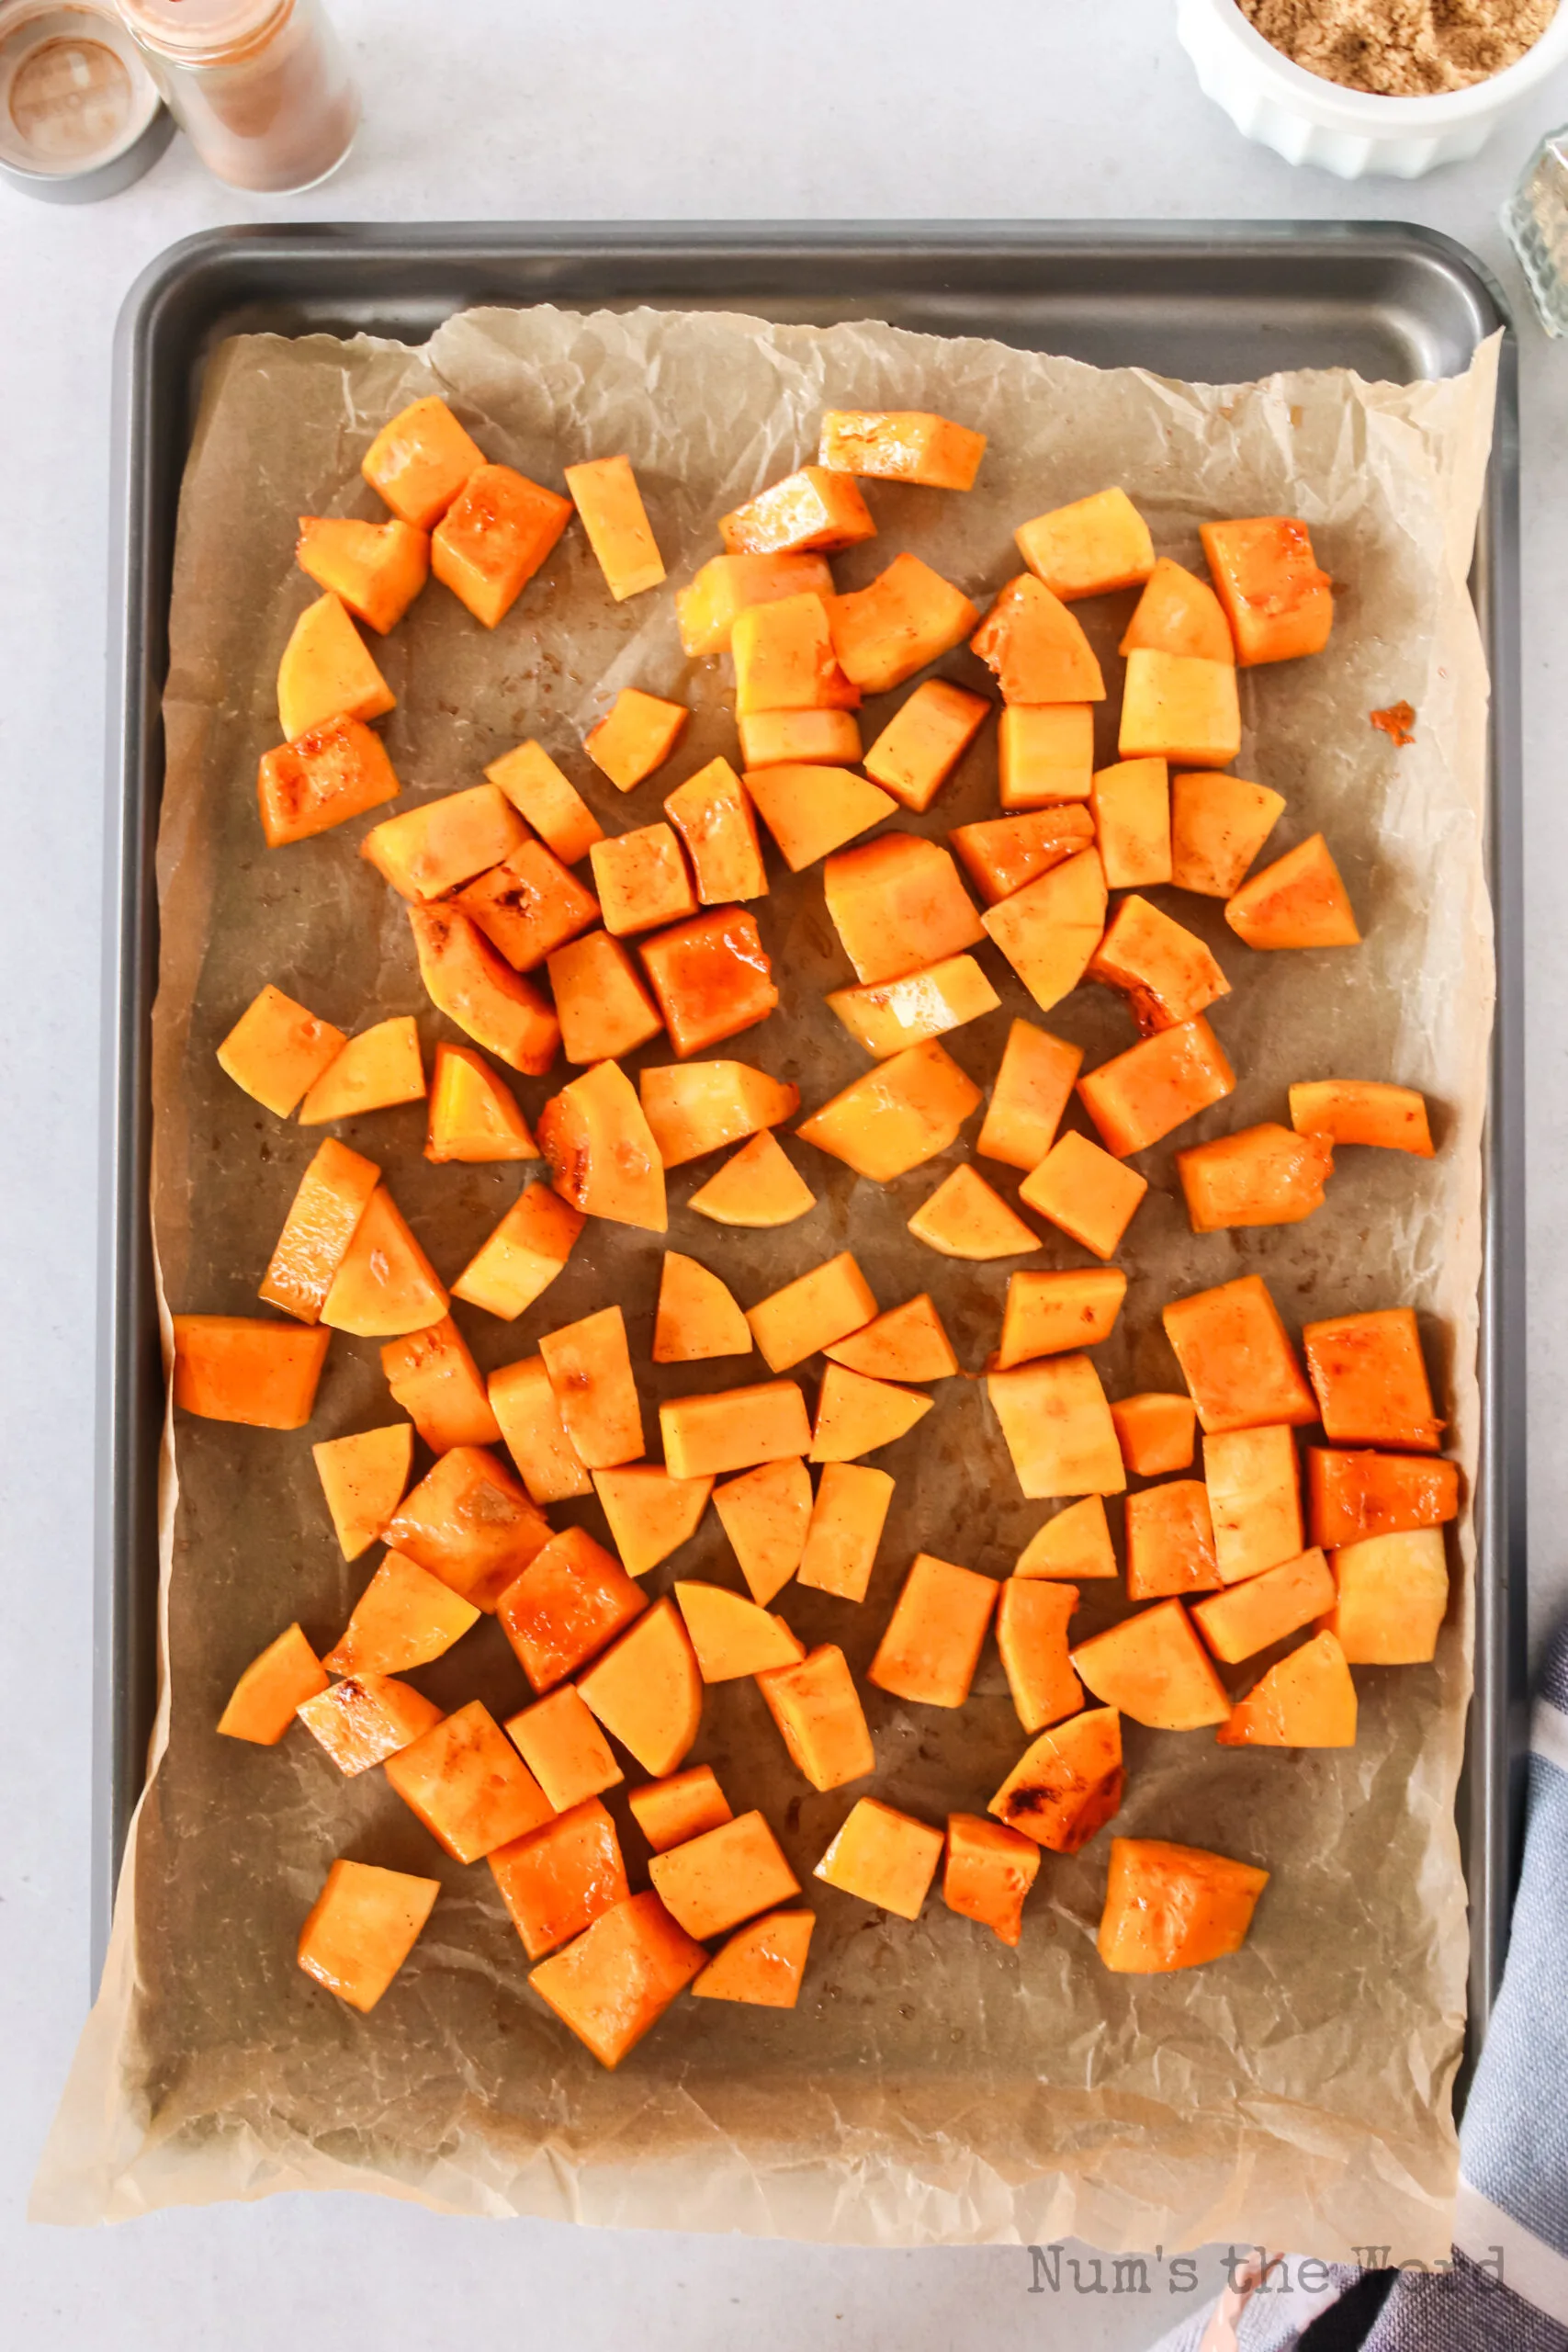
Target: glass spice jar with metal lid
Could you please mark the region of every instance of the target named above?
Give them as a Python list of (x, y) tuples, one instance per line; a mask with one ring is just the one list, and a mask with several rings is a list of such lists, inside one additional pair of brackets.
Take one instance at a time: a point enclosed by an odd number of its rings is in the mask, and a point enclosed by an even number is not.
[(174, 116), (209, 170), (232, 186), (258, 192), (295, 192), (318, 183), (339, 166), (351, 148), (359, 119), (359, 98), (333, 28), (317, 0), (118, 0), (122, 16)]

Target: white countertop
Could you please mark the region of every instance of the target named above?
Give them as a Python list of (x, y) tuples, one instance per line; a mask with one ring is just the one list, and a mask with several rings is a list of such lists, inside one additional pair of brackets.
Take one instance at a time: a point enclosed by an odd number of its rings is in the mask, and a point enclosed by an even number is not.
[(1337, 182), (1246, 144), (1200, 94), (1173, 36), (1170, 0), (995, 0), (973, 17), (929, 0), (807, 0), (747, 13), (719, 0), (588, 0), (551, 12), (514, 0), (333, 0), (366, 96), (366, 128), (344, 172), (306, 198), (255, 203), (211, 183), (179, 141), (135, 189), (92, 208), (42, 207), (0, 186), (0, 827), (12, 870), (0, 940), (8, 1139), (0, 1182), (9, 1335), (0, 1363), (0, 1514), (6, 1597), (0, 1762), (7, 1804), (0, 1924), (6, 2120), (0, 2134), (0, 2270), (14, 2343), (107, 2352), (265, 2352), (326, 2328), (398, 2352), (445, 2341), (691, 2352), (746, 2340), (756, 2351), (837, 2344), (940, 2352), (952, 2346), (1144, 2345), (1182, 2312), (1181, 2298), (1032, 2294), (1021, 2249), (874, 2255), (744, 2240), (586, 2234), (556, 2225), (456, 2222), (368, 2200), (321, 2198), (163, 2216), (90, 2237), (27, 2228), (20, 2208), (86, 2002), (100, 831), (110, 337), (120, 300), (140, 269), (169, 243), (210, 224), (265, 219), (1416, 219), (1471, 245), (1521, 307), (1532, 1394), (1531, 1506), (1536, 1642), (1568, 1593), (1568, 1454), (1558, 1431), (1568, 1380), (1568, 1045), (1567, 799), (1560, 772), (1568, 734), (1568, 351), (1540, 335), (1495, 221), (1499, 202), (1538, 134), (1568, 116), (1568, 79), (1561, 78), (1475, 162), (1415, 184)]

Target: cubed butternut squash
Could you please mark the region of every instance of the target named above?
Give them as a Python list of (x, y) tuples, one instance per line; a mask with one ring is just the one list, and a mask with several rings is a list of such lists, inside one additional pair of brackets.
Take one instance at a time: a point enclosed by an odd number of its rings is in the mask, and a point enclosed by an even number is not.
[(553, 1690), (599, 1652), (648, 1608), (646, 1597), (616, 1559), (581, 1528), (574, 1525), (549, 1536), (523, 1570), (500, 1594), (495, 1615), (533, 1690), (541, 1694)]
[(1331, 1144), (1365, 1145), (1400, 1150), (1427, 1159), (1434, 1154), (1425, 1098), (1418, 1091), (1375, 1081), (1331, 1080), (1292, 1084), (1289, 1091), (1292, 1125), (1299, 1135), (1325, 1136)]
[(811, 1480), (804, 1462), (795, 1456), (759, 1465), (714, 1489), (713, 1502), (754, 1602), (765, 1610), (800, 1566), (813, 1510)]
[(726, 1391), (667, 1400), (660, 1406), (661, 1441), (667, 1467), (677, 1477), (718, 1476), (807, 1453), (810, 1445), (810, 1428), (800, 1386), (791, 1380), (776, 1380)]
[(1307, 1463), (1312, 1542), (1329, 1550), (1373, 1536), (1442, 1525), (1457, 1517), (1459, 1507), (1459, 1465), (1426, 1457), (1314, 1448), (1307, 1451)]
[(1149, 527), (1123, 490), (1117, 485), (1044, 514), (1020, 526), (1013, 537), (1030, 571), (1064, 602), (1142, 584), (1150, 578), (1156, 560)]
[(1078, 1645), (1071, 1653), (1073, 1667), (1091, 1692), (1110, 1707), (1153, 1729), (1190, 1730), (1227, 1721), (1231, 1704), (1179, 1600), (1168, 1598)]
[(1269, 1872), (1212, 1852), (1160, 1840), (1114, 1838), (1111, 1847), (1106, 1897), (1096, 1944), (1104, 1965), (1117, 1973), (1163, 1973), (1204, 1964), (1236, 1951), (1246, 1939), (1258, 1898), (1269, 1882)]
[(442, 1711), (434, 1702), (393, 1676), (364, 1669), (303, 1702), (298, 1712), (301, 1721), (345, 1777), (355, 1777), (388, 1760), (442, 1721)]
[(263, 753), (257, 772), (257, 799), (264, 835), (268, 848), (287, 845), (313, 837), (399, 796), (400, 786), (382, 741), (360, 719), (337, 716), (317, 725), (299, 738)]
[(1317, 1419), (1317, 1408), (1271, 1295), (1260, 1276), (1249, 1275), (1169, 1303), (1162, 1311), (1163, 1323), (1205, 1432), (1247, 1430), (1274, 1422), (1303, 1427)]
[(670, 757), (684, 731), (690, 713), (682, 705), (630, 687), (620, 690), (609, 712), (587, 733), (583, 748), (595, 765), (623, 793), (630, 793)]
[(1336, 1604), (1337, 1588), (1322, 1551), (1314, 1548), (1234, 1586), (1227, 1591), (1193, 1605), (1192, 1617), (1213, 1656), (1226, 1663), (1237, 1663), (1308, 1625)]
[(288, 1117), (315, 1080), (332, 1064), (347, 1042), (343, 1032), (322, 1021), (268, 982), (217, 1048), (217, 1059), (226, 1074), (250, 1096), (280, 1117)]
[(648, 1844), (656, 1852), (664, 1852), (734, 1818), (732, 1811), (710, 1767), (704, 1764), (628, 1791), (628, 1805)]
[(801, 872), (894, 813), (897, 803), (886, 792), (838, 766), (784, 761), (763, 768), (747, 767), (743, 786), (791, 872)]
[(553, 854), (569, 867), (577, 865), (602, 833), (602, 828), (578, 792), (537, 741), (530, 739), (491, 763), (484, 771), (487, 780), (500, 787)]
[(396, 1551), (389, 1551), (355, 1605), (341, 1637), (322, 1663), (333, 1673), (394, 1675), (428, 1663), (446, 1653), (478, 1621), (480, 1611), (424, 1569)]
[(854, 1081), (800, 1125), (795, 1134), (875, 1182), (889, 1182), (949, 1148), (983, 1097), (979, 1089), (937, 1041), (931, 1040), (894, 1055)]
[(487, 629), (496, 628), (550, 555), (570, 519), (572, 503), (507, 466), (486, 463), (474, 469), (433, 530), (430, 542), (430, 570)]
[(875, 1768), (874, 1751), (856, 1686), (842, 1652), (836, 1645), (823, 1645), (796, 1661), (764, 1671), (757, 1677), (757, 1686), (780, 1731), (792, 1761), (820, 1793), (869, 1775)]
[(438, 1453), (458, 1444), (487, 1446), (501, 1442), (502, 1433), (472, 1353), (449, 1315), (417, 1332), (394, 1338), (381, 1347), (381, 1364), (394, 1400), (408, 1413), (424, 1442)]
[(1097, 852), (1090, 847), (1071, 855), (983, 914), (983, 928), (1001, 951), (1040, 1009), (1047, 1012), (1080, 982), (1103, 933), (1107, 896), (1103, 871)]
[(1125, 1511), (1128, 1597), (1136, 1600), (1156, 1600), (1216, 1589), (1220, 1584), (1209, 1498), (1202, 1480), (1169, 1479), (1128, 1495)]
[(876, 526), (853, 480), (820, 466), (807, 466), (773, 485), (748, 503), (719, 519), (717, 531), (729, 554), (829, 553), (874, 537)]
[(525, 825), (503, 793), (490, 782), (425, 802), (376, 826), (364, 837), (359, 853), (404, 899), (415, 903), (440, 898), (510, 856), (527, 838)]
[(700, 1728), (704, 1687), (693, 1648), (675, 1604), (667, 1595), (649, 1609), (578, 1679), (578, 1690), (606, 1730), (629, 1751), (645, 1771), (659, 1778), (674, 1771), (686, 1756)]
[(735, 672), (735, 707), (738, 714), (775, 710), (859, 707), (861, 691), (840, 666), (829, 629), (829, 610), (832, 598), (809, 591), (793, 596), (753, 605), (738, 614), (730, 636)]
[(320, 1311), (321, 1323), (358, 1337), (386, 1338), (419, 1330), (447, 1315), (448, 1295), (383, 1183), (373, 1190), (335, 1271)]
[(799, 1107), (799, 1089), (740, 1061), (714, 1059), (685, 1065), (665, 1065), (644, 1068), (638, 1080), (643, 1110), (667, 1170), (727, 1146), (790, 1117)]
[(599, 1724), (572, 1685), (567, 1682), (508, 1719), (503, 1726), (558, 1814), (564, 1814), (621, 1783), (624, 1776)]
[(1037, 1845), (1063, 1854), (1076, 1854), (1120, 1809), (1125, 1781), (1119, 1714), (1113, 1706), (1082, 1710), (1044, 1732), (1033, 1741), (988, 1804), (987, 1812)]
[(498, 1369), (490, 1378), (487, 1390), (502, 1432), (531, 1500), (540, 1506), (592, 1492), (591, 1479), (565, 1428), (542, 1356), (536, 1354)]
[(1157, 558), (1118, 648), (1123, 657), (1137, 650), (1152, 650), (1223, 662), (1234, 662), (1236, 655), (1223, 606), (1210, 585), (1168, 558)]
[(1194, 1458), (1196, 1411), (1190, 1396), (1164, 1392), (1145, 1392), (1111, 1403), (1111, 1416), (1129, 1473), (1144, 1476), (1160, 1476), (1190, 1467)]
[(1038, 1167), (1027, 1174), (1020, 1190), (1021, 1201), (1104, 1261), (1112, 1258), (1148, 1188), (1147, 1182), (1076, 1130), (1060, 1136)]
[(823, 1464), (798, 1566), (798, 1580), (803, 1586), (858, 1603), (865, 1599), (896, 1483), (889, 1474), (864, 1464), (845, 1462)]
[(1321, 1633), (1273, 1665), (1234, 1708), (1228, 1720), (1217, 1729), (1216, 1741), (1221, 1746), (1253, 1745), (1278, 1747), (1339, 1747), (1355, 1746), (1358, 1718), (1357, 1693), (1344, 1653), (1334, 1634)]
[(971, 643), (973, 652), (995, 673), (1006, 703), (1031, 705), (1096, 702), (1106, 699), (1100, 667), (1076, 616), (1041, 582), (1026, 571), (1004, 585)]
[(1156, 757), (1191, 767), (1223, 767), (1236, 757), (1241, 748), (1241, 727), (1235, 668), (1232, 664), (1150, 650), (1134, 650), (1127, 658), (1117, 750), (1121, 761)]
[(667, 1250), (662, 1261), (651, 1354), (655, 1363), (681, 1363), (751, 1352), (752, 1334), (739, 1303), (720, 1278), (683, 1253)]
[(1238, 891), (1245, 876), (1286, 805), (1283, 796), (1260, 785), (1211, 771), (1175, 775), (1170, 784), (1171, 870), (1168, 878), (1174, 886), (1204, 896), (1229, 899)]
[(1247, 944), (1259, 951), (1358, 944), (1360, 934), (1346, 888), (1321, 832), (1314, 835), (1246, 881), (1224, 904), (1225, 920)]
[(1168, 764), (1162, 758), (1122, 761), (1094, 774), (1089, 797), (1100, 857), (1109, 888), (1141, 888), (1173, 880), (1170, 791)]
[(1039, 1237), (971, 1166), (964, 1163), (951, 1172), (908, 1221), (908, 1230), (926, 1245), (949, 1257), (982, 1261), (1033, 1253), (1041, 1247)]
[(771, 1132), (764, 1130), (747, 1142), (690, 1198), (687, 1206), (714, 1222), (741, 1227), (765, 1229), (793, 1222), (815, 1206), (815, 1196)]
[(427, 533), (397, 518), (380, 526), (352, 518), (299, 517), (295, 560), (321, 588), (335, 594), (355, 618), (384, 636), (396, 626), (424, 585), (431, 568), (431, 543)]
[(276, 1746), (289, 1730), (300, 1707), (328, 1690), (329, 1678), (298, 1623), (293, 1623), (253, 1660), (240, 1676), (215, 1727), (220, 1735), (258, 1745)]
[(1326, 1436), (1339, 1443), (1382, 1445), (1436, 1453), (1446, 1423), (1436, 1417), (1414, 1309), (1396, 1308), (1325, 1319), (1303, 1326), (1303, 1348)]
[(781, 1001), (754, 918), (739, 906), (728, 906), (702, 912), (642, 942), (640, 952), (652, 990), (676, 1054), (683, 1057), (718, 1043), (764, 1020)]
[(485, 463), (483, 453), (444, 400), (429, 394), (402, 408), (374, 437), (360, 464), (364, 478), (399, 518), (421, 530), (430, 530), (446, 511), (474, 471)]
[(738, 1679), (798, 1662), (798, 1647), (782, 1623), (751, 1600), (711, 1582), (678, 1578), (671, 1589), (697, 1658), (699, 1671), (705, 1684)]
[(987, 1374), (986, 1385), (1024, 1496), (1043, 1499), (1122, 1492), (1126, 1483), (1121, 1451), (1099, 1375), (1088, 1355), (1064, 1354)]
[(378, 1165), (331, 1138), (321, 1144), (301, 1178), (257, 1295), (309, 1325), (319, 1321), (333, 1284), (381, 1177)]
[(281, 659), (277, 677), (277, 698), (280, 726), (286, 741), (291, 741), (340, 715), (366, 721), (393, 709), (396, 700), (338, 596), (328, 593), (308, 606), (297, 619)]
[(610, 1064), (661, 1034), (663, 1022), (628, 949), (604, 931), (594, 931), (549, 955), (546, 962), (560, 1024), (563, 1052), (568, 1061), (578, 1065)]
[(564, 469), (568, 489), (613, 598), (619, 603), (660, 583), (667, 575), (628, 456), (618, 454), (570, 466)]
[(761, 1813), (752, 1810), (651, 1859), (649, 1871), (656, 1890), (672, 1917), (692, 1935), (705, 1937), (722, 1935), (746, 1918), (778, 1905), (801, 1890)]
[[(854, 713), (840, 709), (740, 713), (737, 720), (743, 768), (747, 776), (779, 765), (798, 765), (840, 772), (862, 758), (862, 736)], [(840, 772), (840, 786), (859, 786), (860, 778), (844, 778)]]
[(990, 1928), (1005, 1945), (1016, 1946), (1021, 1939), (1022, 1905), (1039, 1868), (1039, 1849), (1029, 1839), (1002, 1825), (965, 1812), (948, 1815), (944, 1853), (942, 1893), (947, 1908)]
[(581, 1934), (609, 1911), (628, 1900), (630, 1891), (614, 1821), (603, 1804), (591, 1796), (563, 1810), (541, 1826), (492, 1850), (487, 1858), (499, 1891), (530, 1960), (538, 1960)]
[(1017, 1559), (1013, 1573), (1019, 1578), (1065, 1578), (1074, 1583), (1115, 1577), (1118, 1569), (1102, 1496), (1093, 1495), (1067, 1505), (1037, 1530)]
[(869, 1680), (892, 1695), (909, 1702), (952, 1708), (964, 1704), (998, 1594), (997, 1580), (922, 1552), (913, 1562), (866, 1676)]
[(698, 902), (705, 907), (749, 900), (767, 894), (769, 888), (751, 801), (729, 762), (718, 757), (666, 796), (664, 811), (679, 835), (690, 862)]
[(1332, 583), (1316, 561), (1307, 525), (1295, 518), (1260, 517), (1203, 524), (1199, 531), (1216, 592), (1230, 626), (1240, 666), (1296, 658), (1323, 650), (1334, 623)]
[(814, 1914), (805, 1909), (781, 1909), (769, 1912), (738, 1928), (692, 1984), (692, 1996), (779, 2008), (793, 2008), (797, 2001), (815, 1921)]
[(1336, 1583), (1336, 1598), (1318, 1628), (1335, 1634), (1349, 1664), (1394, 1665), (1427, 1663), (1434, 1657), (1450, 1596), (1445, 1541), (1439, 1526), (1371, 1538), (1335, 1550), (1328, 1557)]
[(1088, 968), (1088, 977), (1124, 993), (1141, 1035), (1147, 1036), (1188, 1022), (1231, 991), (1229, 983), (1212, 952), (1201, 940), (1136, 892), (1122, 899)]
[(479, 1046), (525, 1075), (542, 1075), (550, 1069), (560, 1043), (560, 1023), (551, 1003), (529, 979), (514, 972), (460, 908), (446, 903), (409, 907), (423, 982), (434, 1004)]
[(1212, 1512), (1215, 1552), (1222, 1581), (1231, 1585), (1301, 1555), (1304, 1541), (1301, 1506), (1299, 1467), (1292, 1427), (1281, 1425), (1205, 1434), (1203, 1449), (1205, 1480)]
[(1010, 703), (1003, 707), (998, 724), (999, 805), (1008, 813), (1032, 811), (1065, 802), (1090, 801), (1093, 775), (1093, 707), (1088, 701), (1033, 705)]
[(918, 1918), (942, 1852), (943, 1832), (872, 1797), (858, 1800), (817, 1866), (814, 1874), (828, 1884), (908, 1920)]
[(1070, 1584), (1045, 1579), (1011, 1577), (1001, 1582), (997, 1608), (997, 1645), (1018, 1716), (1025, 1731), (1032, 1734), (1079, 1711), (1083, 1703), (1083, 1690), (1070, 1663), (1067, 1625), (1079, 1600), (1077, 1589)]
[(1049, 808), (957, 827), (949, 833), (949, 842), (987, 907), (993, 907), (1095, 842), (1095, 823), (1089, 809), (1075, 803), (1060, 803)]
[(599, 900), (540, 840), (527, 840), (457, 893), (457, 903), (516, 972), (535, 971), (552, 953), (593, 926), (602, 918)]
[(306, 1973), (364, 2015), (376, 2007), (412, 1950), (440, 1892), (439, 1881), (340, 1859), (333, 1862), (321, 1892), (304, 1922), (297, 1946), (297, 1963)]
[(1207, 1021), (1201, 1016), (1155, 1034), (1082, 1076), (1076, 1089), (1109, 1151), (1120, 1159), (1150, 1147), (1231, 1093), (1236, 1085), (1234, 1071)]
[(1050, 1150), (1082, 1063), (1082, 1048), (1053, 1035), (1023, 1019), (1012, 1021), (976, 1148), (978, 1154), (1027, 1171), (1035, 1169)]
[(863, 590), (829, 597), (827, 609), (833, 647), (840, 669), (857, 689), (873, 694), (887, 692), (968, 638), (979, 620), (978, 609), (966, 595), (911, 552), (904, 551)]
[(593, 1482), (615, 1544), (628, 1575), (641, 1577), (688, 1542), (701, 1522), (714, 1482), (710, 1476), (689, 1480), (673, 1478), (662, 1465), (638, 1464), (593, 1471)]
[(829, 858), (824, 872), (824, 899), (844, 950), (863, 986), (894, 980), (925, 968), (977, 944), (984, 934), (979, 918), (963, 886), (951, 854), (939, 844), (916, 835), (891, 833), (860, 848), (837, 853)]
[(334, 1059), (309, 1089), (299, 1109), (299, 1124), (309, 1125), (355, 1117), (376, 1110), (423, 1099), (426, 1091), (417, 1025), (412, 1016), (397, 1016), (381, 1022), (347, 1041)]
[(762, 1300), (746, 1314), (753, 1339), (772, 1372), (786, 1372), (828, 1345), (865, 1326), (877, 1313), (875, 1298), (852, 1253), (845, 1250)]
[(671, 826), (662, 821), (604, 839), (592, 845), (590, 857), (604, 927), (613, 935), (625, 936), (679, 921), (697, 911), (697, 900), (680, 842)]
[(457, 1447), (439, 1457), (431, 1471), (405, 1497), (383, 1530), (384, 1540), (488, 1614), (493, 1612), (502, 1594), (551, 1538), (551, 1529), (526, 1493), (491, 1451), (476, 1447)]
[(918, 686), (872, 743), (863, 759), (867, 775), (906, 808), (920, 813), (929, 808), (980, 730), (991, 707), (987, 698), (942, 679), (929, 679)]
[(829, 1361), (820, 1388), (808, 1457), (815, 1464), (850, 1462), (902, 1438), (931, 1410), (933, 1400), (927, 1396), (881, 1380), (871, 1379)]
[(512, 1091), (476, 1050), (442, 1043), (436, 1046), (424, 1156), (436, 1164), (456, 1161), (483, 1165), (539, 1158), (534, 1137)]
[(639, 1405), (621, 1307), (616, 1304), (541, 1336), (540, 1348), (564, 1423), (581, 1459), (590, 1470), (609, 1468), (641, 1459), (646, 1450)]
[(1333, 1146), (1325, 1136), (1298, 1134), (1271, 1122), (1180, 1150), (1173, 1156), (1194, 1233), (1299, 1223), (1323, 1206), (1325, 1183), (1333, 1171)]
[(957, 1359), (931, 1296), (923, 1293), (873, 1319), (857, 1332), (831, 1344), (824, 1351), (831, 1360), (869, 1376), (905, 1383), (926, 1383), (952, 1376), (959, 1371)]
[(314, 1444), (312, 1453), (343, 1557), (352, 1561), (368, 1547), (395, 1511), (406, 1489), (412, 1465), (414, 1430), (408, 1422), (398, 1423)]
[(820, 429), (818, 460), (823, 469), (872, 478), (964, 492), (972, 488), (987, 443), (987, 435), (925, 411), (826, 411)]
[(708, 1955), (673, 1922), (656, 1894), (649, 1891), (611, 1906), (580, 1937), (530, 1971), (529, 1984), (603, 2064), (614, 2069), (704, 1967)]
[(667, 1230), (668, 1216), (663, 1163), (635, 1089), (615, 1060), (604, 1060), (570, 1081), (546, 1104), (537, 1121), (538, 1144), (550, 1168), (552, 1188), (574, 1211), (655, 1232)]
[(698, 570), (688, 587), (676, 592), (675, 606), (682, 650), (689, 659), (705, 659), (729, 650), (735, 619), (746, 608), (810, 592), (824, 597), (832, 593), (832, 574), (825, 558), (818, 554), (726, 554), (710, 560)]
[(326, 1328), (309, 1329), (254, 1317), (179, 1315), (173, 1317), (173, 1390), (175, 1406), (198, 1417), (266, 1429), (292, 1430), (303, 1427), (310, 1419), (331, 1335)]
[(907, 1046), (949, 1032), (998, 1008), (1000, 1001), (987, 977), (972, 956), (961, 954), (893, 981), (829, 992), (826, 1001), (859, 1045), (881, 1060)]

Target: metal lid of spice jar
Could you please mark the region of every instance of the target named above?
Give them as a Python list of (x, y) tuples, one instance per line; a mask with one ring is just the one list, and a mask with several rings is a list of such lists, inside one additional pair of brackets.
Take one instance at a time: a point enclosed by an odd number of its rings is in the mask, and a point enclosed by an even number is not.
[(39, 198), (60, 202), (89, 201), (115, 194), (139, 178), (169, 143), (175, 126), (141, 59), (109, 0), (0, 0), (0, 177)]

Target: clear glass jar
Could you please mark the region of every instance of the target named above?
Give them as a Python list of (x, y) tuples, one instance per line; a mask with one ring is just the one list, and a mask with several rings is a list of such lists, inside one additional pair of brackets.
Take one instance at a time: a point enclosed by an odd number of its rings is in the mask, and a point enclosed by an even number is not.
[(122, 16), (175, 117), (209, 169), (230, 185), (261, 193), (294, 192), (314, 185), (338, 167), (349, 152), (359, 120), (359, 98), (333, 30), (317, 0), (118, 0)]
[(1568, 128), (1550, 134), (1540, 145), (1505, 208), (1502, 220), (1523, 270), (1545, 330), (1551, 336), (1568, 335)]

